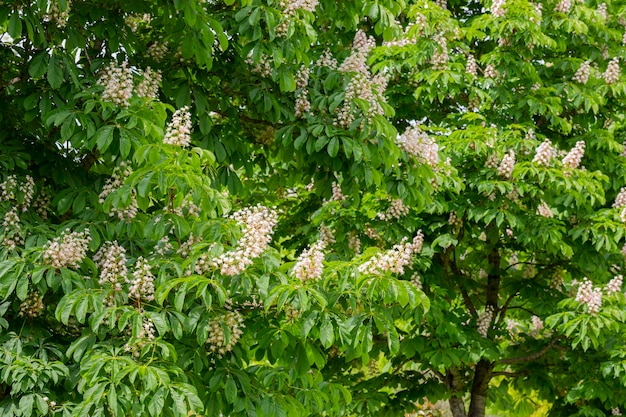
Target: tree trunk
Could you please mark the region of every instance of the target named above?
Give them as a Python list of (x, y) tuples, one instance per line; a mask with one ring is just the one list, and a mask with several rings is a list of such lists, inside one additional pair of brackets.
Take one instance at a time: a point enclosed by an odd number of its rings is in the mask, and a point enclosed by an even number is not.
[(467, 417), (484, 417), (486, 412), (487, 394), (489, 382), (491, 378), (494, 364), (484, 359), (481, 359), (476, 366), (475, 370), (473, 383), (471, 393), (471, 400), (469, 410)]
[(452, 396), (449, 400), (449, 404), (453, 417), (467, 417), (467, 416), (463, 399), (457, 396)]

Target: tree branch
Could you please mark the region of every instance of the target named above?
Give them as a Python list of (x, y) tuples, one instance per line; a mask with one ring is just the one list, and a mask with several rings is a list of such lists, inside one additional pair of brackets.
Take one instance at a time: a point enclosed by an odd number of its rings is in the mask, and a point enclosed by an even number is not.
[(547, 345), (538, 351), (532, 354), (520, 357), (512, 358), (506, 358), (499, 361), (499, 364), (511, 364), (523, 362), (527, 362), (535, 360), (546, 354), (556, 343), (558, 340), (558, 338), (555, 338)]

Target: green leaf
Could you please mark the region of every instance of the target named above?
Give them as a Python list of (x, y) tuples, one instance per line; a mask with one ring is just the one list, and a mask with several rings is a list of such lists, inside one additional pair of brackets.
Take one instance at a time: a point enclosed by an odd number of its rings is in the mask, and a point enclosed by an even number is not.
[(22, 20), (20, 17), (20, 13), (16, 10), (11, 16), (10, 20), (9, 18), (8, 31), (9, 35), (16, 41), (21, 38), (22, 28)]
[(322, 344), (325, 348), (329, 348), (333, 344), (334, 340), (334, 333), (333, 326), (329, 318), (325, 316), (325, 318), (320, 329), (320, 335), (319, 339)]
[(232, 404), (234, 403), (237, 397), (237, 389), (236, 384), (233, 378), (229, 375), (226, 377), (226, 381), (224, 387), (224, 391), (225, 397), (228, 402)]
[(48, 81), (50, 85), (54, 89), (58, 89), (63, 82), (63, 70), (61, 66), (59, 58), (53, 53), (48, 63), (47, 76)]

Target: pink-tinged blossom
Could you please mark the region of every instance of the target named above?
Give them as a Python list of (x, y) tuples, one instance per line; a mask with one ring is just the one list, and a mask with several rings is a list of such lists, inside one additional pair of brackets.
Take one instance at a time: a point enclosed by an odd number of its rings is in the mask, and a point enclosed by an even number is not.
[(585, 152), (585, 141), (578, 141), (575, 146), (575, 147), (570, 150), (567, 155), (563, 158), (562, 162), (567, 168), (574, 169), (578, 168), (583, 157)]
[(602, 290), (599, 288), (594, 288), (592, 283), (586, 276), (581, 284), (580, 282), (575, 300), (583, 304), (586, 304), (590, 313), (594, 314), (598, 313), (602, 304)]
[(504, 8), (506, 1), (507, 0), (493, 0), (490, 10), (492, 15), (495, 17), (504, 17), (505, 13), (505, 8)]
[(544, 166), (549, 166), (552, 159), (556, 157), (557, 152), (555, 147), (554, 147), (549, 139), (545, 139), (537, 148), (533, 161), (539, 165)]
[(537, 214), (544, 217), (548, 218), (552, 218), (555, 216), (554, 215), (550, 207), (543, 201), (541, 201), (537, 209)]
[(405, 131), (405, 132), (397, 137), (396, 141), (399, 146), (408, 153), (416, 157), (419, 161), (427, 164), (433, 167), (437, 166), (439, 162), (438, 146), (434, 139), (424, 132), (417, 126), (409, 126)]
[(128, 282), (126, 262), (126, 250), (115, 241), (108, 241), (103, 244), (93, 257), (94, 262), (100, 271), (98, 284), (103, 285), (110, 285), (116, 291), (122, 291), (122, 284)]
[(516, 162), (515, 158), (515, 154), (513, 150), (509, 150), (509, 151), (502, 159), (498, 168), (498, 175), (506, 179), (510, 179)]
[(554, 11), (562, 13), (569, 13), (570, 10), (572, 5), (572, 1), (570, 0), (562, 0), (555, 6)]
[(626, 207), (626, 187), (622, 187), (616, 198), (614, 203), (613, 203), (612, 207), (617, 208)]
[(605, 289), (608, 295), (609, 294), (616, 293), (621, 291), (621, 287), (623, 282), (623, 276), (621, 275), (617, 275), (607, 283)]

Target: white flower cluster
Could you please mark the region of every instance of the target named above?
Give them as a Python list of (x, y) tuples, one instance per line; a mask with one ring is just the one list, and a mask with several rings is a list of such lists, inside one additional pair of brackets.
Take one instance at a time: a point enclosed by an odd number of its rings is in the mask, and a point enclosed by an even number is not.
[(490, 328), (494, 313), (493, 306), (487, 306), (484, 312), (480, 314), (477, 320), (477, 330), (482, 336), (486, 338), (488, 333), (489, 328)]
[(192, 129), (191, 116), (188, 105), (183, 108), (176, 110), (170, 122), (167, 127), (163, 142), (165, 144), (185, 147), (189, 145), (191, 140), (191, 133)]
[(276, 36), (281, 37), (286, 35), (289, 27), (289, 23), (293, 20), (296, 14), (299, 9), (308, 11), (314, 13), (317, 6), (319, 4), (319, 0), (281, 0), (280, 5), (283, 14), (283, 18), (276, 28), (275, 27)]
[(311, 105), (310, 101), (308, 99), (308, 90), (309, 72), (309, 68), (303, 65), (298, 71), (296, 75), (296, 85), (297, 89), (296, 94), (295, 113), (296, 117), (301, 117), (310, 111)]
[(455, 227), (459, 227), (463, 225), (463, 220), (456, 215), (458, 214), (454, 211), (451, 211), (448, 220), (448, 224)]
[(438, 34), (433, 37), (433, 40), (436, 44), (434, 53), (431, 59), (431, 63), (435, 69), (441, 70), (445, 69), (449, 58), (447, 42), (446, 38), (442, 34)]
[(315, 63), (315, 66), (320, 67), (327, 67), (331, 69), (337, 69), (338, 65), (338, 63), (336, 59), (328, 49), (326, 49), (321, 55)]
[(158, 95), (158, 91), (162, 80), (162, 75), (159, 69), (155, 71), (148, 67), (143, 73), (143, 78), (136, 88), (136, 92), (137, 96), (152, 99), (156, 99)]
[(291, 272), (293, 276), (294, 276), (303, 282), (321, 278), (323, 270), (324, 251), (326, 244), (321, 239), (303, 251), (298, 258)]
[(242, 236), (237, 245), (236, 249), (232, 251), (224, 253), (217, 258), (211, 261), (212, 266), (220, 269), (221, 274), (230, 276), (239, 274), (252, 264), (254, 259), (261, 255), (269, 244), (276, 225), (278, 221), (278, 216), (276, 211), (260, 205), (254, 207), (243, 209), (234, 213), (231, 218), (237, 221), (242, 228)]
[(8, 250), (6, 251), (11, 251), (16, 250), (18, 246), (24, 245), (24, 238), (17, 232), (10, 235), (5, 234), (2, 239), (2, 245)]
[(564, 282), (564, 270), (559, 268), (552, 274), (551, 279), (549, 285), (550, 288), (561, 291), (560, 290), (562, 289)]
[(52, 266), (57, 269), (65, 267), (71, 267), (78, 268), (80, 263), (86, 255), (91, 238), (88, 228), (81, 232), (69, 232), (69, 230), (65, 230), (62, 235), (57, 237), (53, 240), (46, 243), (44, 247), (44, 264)]
[(202, 237), (200, 236), (196, 236), (192, 233), (191, 232), (187, 240), (181, 244), (177, 250), (177, 253), (181, 255), (183, 258), (187, 257), (190, 253), (191, 252), (191, 248), (193, 245), (202, 241)]
[(125, 17), (125, 24), (134, 32), (136, 32), (140, 26), (149, 26), (152, 20), (152, 15), (145, 13), (147, 14), (131, 14)]
[(150, 301), (154, 300), (154, 294), (155, 290), (154, 283), (155, 278), (151, 271), (151, 266), (143, 257), (139, 257), (136, 262), (132, 280), (130, 281), (129, 292), (129, 296), (137, 300), (141, 300)]
[(608, 295), (609, 294), (616, 293), (621, 291), (621, 289), (623, 281), (623, 277), (620, 273), (620, 275), (617, 275), (607, 283), (605, 289)]
[(467, 60), (465, 68), (466, 73), (467, 73), (475, 77), (476, 77), (478, 69), (478, 66), (475, 58), (473, 54), (468, 54)]
[(163, 42), (153, 42), (148, 48), (146, 52), (147, 57), (151, 58), (157, 62), (161, 62), (167, 53), (168, 49), (167, 43)]
[(603, 2), (597, 6), (597, 13), (602, 19), (605, 23), (609, 18), (607, 4)]
[(498, 168), (498, 175), (505, 178), (510, 179), (516, 162), (515, 158), (515, 154), (513, 150), (509, 150), (509, 151), (502, 159)]
[(535, 157), (534, 155), (533, 161), (539, 165), (545, 166), (549, 166), (552, 159), (556, 157), (557, 152), (555, 147), (554, 147), (549, 139), (546, 139), (537, 147)]
[(555, 216), (554, 215), (550, 207), (543, 201), (541, 201), (537, 209), (537, 214), (544, 217), (548, 218), (552, 218)]
[(358, 267), (359, 271), (363, 274), (381, 275), (387, 272), (402, 274), (404, 273), (404, 268), (411, 265), (415, 254), (420, 253), (423, 245), (423, 234), (419, 230), (412, 242), (408, 242), (406, 238), (402, 239), (402, 243), (394, 245), (392, 248), (384, 253), (378, 253)]
[(622, 414), (619, 407), (615, 407), (611, 409), (611, 414), (614, 416), (622, 416)]
[(108, 241), (103, 244), (93, 257), (93, 261), (100, 270), (98, 285), (110, 285), (114, 290), (118, 292), (122, 290), (122, 284), (128, 282), (126, 262), (126, 250), (115, 241)]
[(420, 161), (429, 165), (434, 168), (439, 164), (438, 146), (435, 140), (416, 126), (409, 126), (405, 131), (405, 132), (397, 137), (396, 141), (399, 146), (408, 153), (413, 155)]
[(399, 219), (407, 215), (410, 210), (409, 206), (405, 205), (402, 199), (392, 199), (390, 206), (385, 212), (380, 212), (376, 214), (378, 218), (384, 221), (392, 219)]
[(606, 70), (603, 75), (604, 80), (608, 84), (612, 84), (616, 83), (619, 79), (620, 73), (619, 58), (615, 57), (609, 63)]
[(612, 206), (613, 207), (615, 208), (626, 207), (626, 187), (622, 187), (615, 200), (615, 201)]
[(123, 62), (121, 66), (117, 66), (116, 62), (111, 62), (101, 73), (100, 77), (97, 82), (97, 84), (103, 86), (104, 90), (101, 97), (102, 100), (111, 102), (118, 106), (125, 107), (129, 107), (129, 101), (132, 96), (133, 90), (133, 76), (127, 62)]
[(563, 158), (562, 162), (565, 167), (572, 169), (578, 168), (583, 157), (585, 152), (585, 141), (577, 141), (575, 147), (571, 149), (567, 155)]
[(44, 308), (43, 300), (40, 294), (36, 292), (33, 292), (28, 294), (27, 298), (20, 304), (18, 314), (20, 317), (24, 317), (32, 319), (40, 316)]
[(263, 54), (260, 58), (258, 63), (254, 62), (252, 55), (248, 56), (245, 61), (251, 67), (251, 71), (260, 75), (266, 78), (270, 77), (272, 73), (272, 60), (267, 55)]
[(2, 225), (4, 227), (9, 227), (14, 228), (19, 226), (20, 218), (18, 213), (18, 209), (17, 207), (13, 207), (13, 208), (5, 213), (4, 219)]
[(156, 332), (155, 327), (153, 321), (149, 318), (143, 315), (142, 322), (142, 326), (140, 329), (139, 334), (132, 340), (132, 344), (129, 342), (124, 345), (124, 350), (133, 354), (136, 358), (140, 356), (142, 350), (146, 345), (154, 340), (156, 336)]
[(504, 17), (505, 13), (505, 9), (504, 7), (506, 3), (506, 0), (493, 0), (490, 10), (492, 15), (495, 17)]
[[(220, 357), (226, 353), (231, 351), (237, 343), (243, 334), (244, 322), (242, 315), (236, 311), (229, 311), (221, 317), (211, 320), (209, 327), (209, 334), (206, 342), (209, 346), (210, 350), (215, 353)], [(227, 333), (224, 331), (226, 327)]]
[(323, 243), (325, 247), (333, 244), (336, 243), (335, 234), (335, 230), (332, 229), (324, 224), (321, 224), (319, 228), (319, 241)]
[(332, 192), (331, 202), (332, 201), (343, 201), (347, 199), (347, 196), (344, 195), (341, 188), (340, 184), (336, 182), (333, 182), (331, 186)]
[(602, 290), (599, 288), (594, 288), (592, 283), (589, 279), (585, 277), (582, 283), (579, 283), (577, 294), (575, 300), (581, 303), (586, 304), (590, 313), (594, 314), (598, 313), (602, 304)]
[(555, 6), (554, 11), (560, 13), (569, 13), (570, 10), (572, 5), (572, 1), (570, 0), (562, 0)]
[(166, 256), (173, 248), (173, 246), (168, 235), (164, 235), (157, 243), (155, 247), (154, 248), (154, 252), (160, 256)]
[(66, 5), (65, 10), (61, 11), (59, 1), (57, 0), (50, 0), (49, 5), (49, 9), (46, 16), (50, 21), (54, 22), (60, 27), (65, 27), (69, 18), (70, 11), (71, 5), (71, 0), (66, 0)]
[(588, 80), (590, 75), (591, 65), (589, 59), (582, 64), (580, 66), (576, 72), (573, 78), (573, 80), (583, 84), (586, 84)]
[(485, 78), (490, 78), (495, 79), (499, 77), (499, 73), (496, 68), (494, 64), (488, 64), (485, 68), (483, 73)]
[(356, 34), (349, 57), (344, 60), (338, 69), (341, 73), (350, 73), (350, 80), (345, 92), (345, 99), (343, 105), (338, 108), (334, 124), (344, 128), (349, 128), (355, 119), (355, 115), (352, 106), (352, 100), (356, 99), (360, 99), (365, 101), (370, 105), (364, 121), (376, 115), (385, 113), (379, 101), (385, 102), (384, 95), (387, 85), (387, 77), (381, 73), (373, 77), (372, 76), (366, 61), (370, 52), (376, 45), (373, 37), (368, 37), (363, 31), (359, 30)]
[(355, 254), (359, 254), (361, 249), (361, 242), (359, 237), (356, 231), (351, 231), (348, 235), (348, 244), (349, 248), (353, 250)]
[[(110, 178), (108, 178), (99, 196), (99, 203), (103, 204), (108, 196), (122, 187), (126, 178), (131, 175), (133, 171), (130, 165), (123, 161), (122, 161), (119, 166), (115, 168)], [(134, 191), (131, 196), (131, 202), (127, 207), (123, 208), (111, 207), (110, 216), (116, 216), (121, 220), (128, 220), (132, 219), (137, 215), (138, 209), (137, 200)]]
[(544, 328), (544, 324), (540, 317), (533, 315), (531, 321), (532, 321), (532, 325), (535, 330), (541, 330)]
[[(33, 202), (35, 191), (35, 183), (33, 178), (29, 175), (25, 175), (25, 182), (19, 185), (16, 175), (9, 175), (0, 185), (0, 202), (9, 202), (13, 206), (12, 210), (16, 213), (19, 211), (26, 212)], [(18, 204), (16, 192), (19, 189), (22, 193), (22, 202)]]

